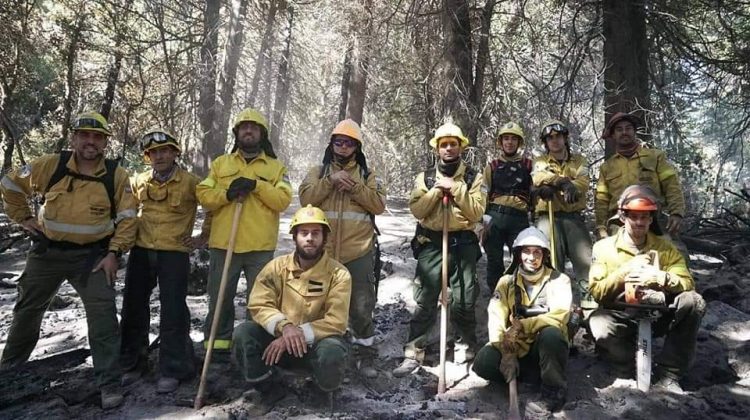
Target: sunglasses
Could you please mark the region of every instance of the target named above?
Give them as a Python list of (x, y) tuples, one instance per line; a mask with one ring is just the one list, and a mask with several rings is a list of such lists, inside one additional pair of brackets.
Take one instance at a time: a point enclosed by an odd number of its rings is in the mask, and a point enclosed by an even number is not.
[(352, 148), (356, 147), (358, 144), (357, 140), (351, 139), (347, 139), (339, 138), (331, 141), (332, 144), (337, 147), (345, 147)]
[(77, 120), (76, 120), (73, 126), (73, 129), (92, 129), (90, 128), (99, 129), (106, 129), (103, 124), (99, 121), (93, 118), (82, 118)]
[(176, 143), (175, 139), (168, 135), (164, 133), (160, 132), (154, 132), (146, 135), (141, 138), (140, 143), (141, 149), (144, 150), (150, 147), (154, 144), (159, 145), (163, 145), (167, 143)]
[(560, 124), (552, 124), (543, 128), (542, 133), (542, 138), (546, 138), (548, 136), (554, 131), (566, 136), (568, 135), (568, 128)]

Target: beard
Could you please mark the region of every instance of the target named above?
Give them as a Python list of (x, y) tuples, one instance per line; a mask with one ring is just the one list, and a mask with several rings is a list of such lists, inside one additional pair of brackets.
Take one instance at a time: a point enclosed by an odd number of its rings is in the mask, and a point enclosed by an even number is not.
[(351, 161), (355, 157), (356, 153), (356, 152), (349, 155), (350, 156), (345, 156), (338, 154), (334, 152), (333, 155), (336, 162), (341, 165), (344, 165)]
[(321, 244), (320, 246), (313, 249), (306, 249), (302, 246), (300, 244), (296, 244), (296, 248), (295, 251), (298, 257), (298, 258), (310, 261), (319, 259), (323, 255), (324, 251), (324, 244)]

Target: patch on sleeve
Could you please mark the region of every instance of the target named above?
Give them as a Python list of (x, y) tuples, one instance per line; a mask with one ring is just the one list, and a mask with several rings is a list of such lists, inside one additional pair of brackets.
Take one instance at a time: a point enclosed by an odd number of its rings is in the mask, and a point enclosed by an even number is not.
[(497, 290), (496, 289), (493, 293), (492, 298), (490, 299), (498, 300), (502, 299), (501, 298), (500, 292)]

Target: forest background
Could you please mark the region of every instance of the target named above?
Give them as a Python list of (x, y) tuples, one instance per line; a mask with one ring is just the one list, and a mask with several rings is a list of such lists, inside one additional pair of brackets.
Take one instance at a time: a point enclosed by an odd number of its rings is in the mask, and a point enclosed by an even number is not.
[(320, 162), (333, 125), (346, 116), (362, 123), (368, 164), (384, 176), (391, 196), (406, 194), (416, 173), (428, 165), (433, 157), (427, 142), (436, 128), (450, 118), (473, 140), (465, 159), (479, 168), (497, 152), (494, 143), (500, 127), (510, 119), (524, 126), (528, 152), (541, 153), (538, 132), (545, 120), (559, 119), (570, 125), (572, 149), (588, 158), (592, 180), (598, 176), (598, 165), (613, 146), (600, 137), (607, 119), (617, 111), (633, 111), (647, 122), (640, 136), (652, 146), (663, 149), (678, 167), (691, 215), (713, 215), (723, 207), (744, 214), (743, 201), (723, 191), (749, 187), (750, 85), (750, 2), (737, 0), (546, 1), (375, 0), (204, 0), (7, 0), (0, 2), (0, 113), (3, 174), (37, 156), (64, 148), (70, 136), (70, 123), (76, 113), (95, 109), (108, 117), (113, 131), (108, 152), (132, 172), (146, 169), (136, 142), (147, 129), (158, 126), (173, 132), (183, 145), (183, 165), (203, 177), (212, 159), (232, 147), (231, 120), (244, 107), (256, 107), (269, 119), (272, 144), (298, 183), (309, 166)]

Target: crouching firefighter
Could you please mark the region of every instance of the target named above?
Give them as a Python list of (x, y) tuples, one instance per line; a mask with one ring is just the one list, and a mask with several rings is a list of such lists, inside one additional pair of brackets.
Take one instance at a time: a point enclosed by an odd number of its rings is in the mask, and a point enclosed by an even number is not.
[[(406, 376), (420, 367), (424, 359), (431, 326), (435, 323), (437, 313), (436, 304), (442, 288), (442, 252), (443, 228), (448, 232), (448, 293), (451, 321), (459, 336), (454, 349), (457, 354), (463, 352), (465, 361), (472, 360), (477, 343), (476, 332), (475, 302), (479, 291), (476, 276), (476, 264), (481, 254), (478, 239), (472, 228), (480, 221), (485, 208), (486, 196), (481, 175), (463, 163), (459, 155), (470, 143), (457, 125), (447, 123), (437, 129), (430, 143), (439, 156), (436, 167), (428, 169), (417, 176), (409, 203), (410, 210), (419, 223), (412, 244), (417, 262), (418, 283), (413, 293), (417, 306), (410, 323), (409, 340), (404, 349), (405, 360), (392, 372), (395, 377)], [(447, 204), (442, 204), (444, 196), (449, 198)], [(447, 224), (444, 217), (447, 211)]]
[(521, 380), (536, 382), (541, 378), (540, 396), (526, 405), (527, 414), (531, 412), (547, 413), (559, 410), (564, 403), (567, 385), (565, 372), (569, 350), (567, 327), (572, 301), (571, 281), (568, 276), (553, 269), (550, 260), (550, 245), (546, 236), (538, 228), (530, 227), (519, 233), (512, 247), (513, 260), (507, 272), (499, 281), (488, 306), (488, 333), (490, 342), (478, 352), (473, 368), (475, 373), (488, 380), (510, 382), (517, 377)]
[[(37, 342), (44, 313), (62, 282), (67, 279), (83, 301), (87, 319), (89, 339), (96, 381), (101, 391), (101, 404), (105, 410), (122, 404), (119, 327), (116, 312), (114, 284), (118, 267), (118, 257), (133, 245), (136, 233), (135, 203), (129, 184), (128, 173), (113, 160), (104, 159), (104, 152), (111, 134), (106, 119), (98, 113), (90, 112), (79, 115), (72, 127), (71, 151), (45, 155), (30, 163), (30, 171), (21, 169), (3, 177), (0, 186), (7, 215), (35, 238), (35, 244), (29, 253), (24, 272), (18, 282), (18, 299), (13, 310), (13, 318), (0, 364), (3, 369), (24, 363), (28, 360)], [(37, 194), (44, 202), (37, 217), (33, 217), (27, 199)]]
[(352, 283), (350, 275), (345, 266), (337, 262), (324, 249), (331, 230), (323, 210), (309, 205), (298, 210), (292, 218), (290, 230), (295, 244), (295, 252), (274, 259), (264, 267), (257, 277), (248, 304), (252, 319), (241, 324), (234, 331), (232, 351), (241, 373), (247, 382), (263, 390), (268, 385), (277, 365), (284, 367), (304, 365), (311, 367), (315, 381), (322, 391), (329, 392), (336, 390), (342, 382), (348, 355), (348, 347), (343, 337), (347, 326)]

